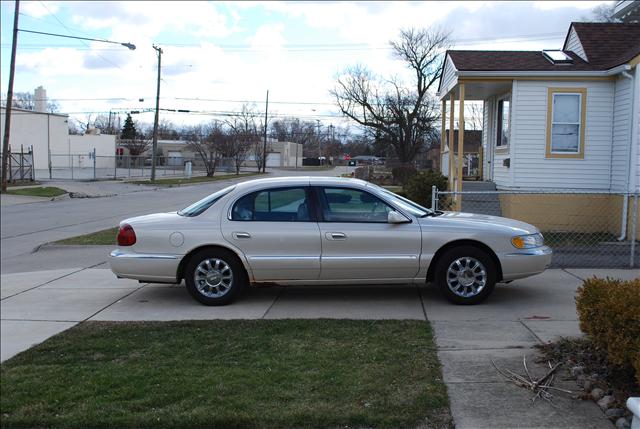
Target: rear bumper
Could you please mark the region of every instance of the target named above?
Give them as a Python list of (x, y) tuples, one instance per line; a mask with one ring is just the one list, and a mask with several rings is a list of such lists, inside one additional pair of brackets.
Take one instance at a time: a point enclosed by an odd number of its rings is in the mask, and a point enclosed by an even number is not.
[(546, 246), (540, 247), (541, 248), (523, 250), (516, 252), (508, 253), (499, 255), (503, 274), (503, 281), (508, 281), (526, 277), (538, 274), (544, 271), (550, 266), (552, 257), (552, 249)]
[(120, 249), (116, 249), (110, 253), (109, 260), (111, 270), (119, 277), (152, 282), (169, 282), (173, 283), (177, 282), (177, 271), (182, 255), (156, 254), (142, 254), (124, 251)]

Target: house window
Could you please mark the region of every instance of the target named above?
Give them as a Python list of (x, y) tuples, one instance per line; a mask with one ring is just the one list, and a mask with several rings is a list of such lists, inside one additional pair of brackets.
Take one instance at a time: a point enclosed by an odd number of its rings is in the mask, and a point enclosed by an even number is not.
[(510, 103), (509, 99), (503, 99), (498, 101), (497, 129), (497, 136), (496, 147), (507, 147), (509, 143), (509, 135)]
[(551, 158), (584, 158), (584, 128), (585, 124), (586, 88), (549, 88), (548, 99), (547, 124), (547, 136), (546, 157)]

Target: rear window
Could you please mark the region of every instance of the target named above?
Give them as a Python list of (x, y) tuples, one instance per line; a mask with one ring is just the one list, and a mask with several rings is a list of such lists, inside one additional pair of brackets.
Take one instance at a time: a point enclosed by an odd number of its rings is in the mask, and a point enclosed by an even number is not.
[(235, 187), (235, 185), (223, 189), (210, 195), (187, 207), (177, 212), (177, 214), (182, 216), (189, 217), (193, 217), (199, 215), (205, 211), (221, 198), (231, 192)]
[(239, 199), (233, 206), (231, 219), (235, 221), (255, 221), (288, 222), (303, 222), (312, 221), (307, 199), (307, 192), (305, 188), (301, 187), (299, 188), (284, 188), (263, 190), (249, 194)]

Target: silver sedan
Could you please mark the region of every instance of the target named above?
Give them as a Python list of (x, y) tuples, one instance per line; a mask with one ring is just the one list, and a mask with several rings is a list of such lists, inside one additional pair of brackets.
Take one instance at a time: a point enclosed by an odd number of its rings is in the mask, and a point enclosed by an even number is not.
[(225, 188), (177, 212), (154, 214), (127, 219), (120, 223), (117, 249), (110, 254), (111, 269), (119, 277), (149, 282), (179, 283), (183, 278), (190, 295), (207, 306), (228, 304), (249, 284), (272, 283), (287, 285), (350, 284), (398, 284), (434, 282), (448, 300), (457, 304), (476, 304), (489, 296), (497, 282), (505, 282), (541, 273), (550, 263), (552, 250), (544, 244), (542, 235), (534, 226), (507, 218), (456, 212), (433, 211), (371, 183), (353, 179), (309, 177), (292, 177), (252, 180)]

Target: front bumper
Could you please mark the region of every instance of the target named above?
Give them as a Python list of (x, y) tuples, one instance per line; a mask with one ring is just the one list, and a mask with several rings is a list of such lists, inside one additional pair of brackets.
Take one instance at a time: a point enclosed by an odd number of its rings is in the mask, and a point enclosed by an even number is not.
[(552, 257), (552, 250), (547, 245), (542, 247), (531, 249), (525, 249), (499, 255), (502, 268), (503, 277), (502, 281), (508, 281), (526, 277), (541, 273), (550, 266)]
[(109, 260), (111, 269), (118, 277), (134, 279), (142, 281), (154, 282), (173, 283), (177, 282), (177, 270), (182, 257), (181, 255), (158, 254), (143, 254), (117, 249), (110, 253)]

